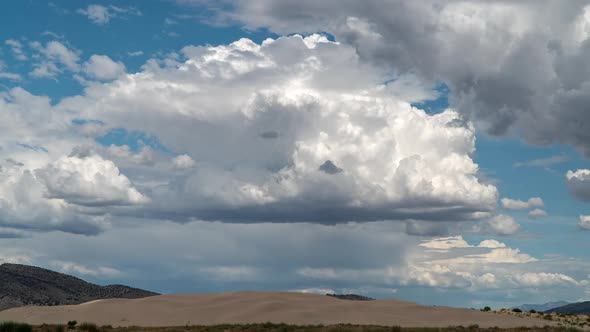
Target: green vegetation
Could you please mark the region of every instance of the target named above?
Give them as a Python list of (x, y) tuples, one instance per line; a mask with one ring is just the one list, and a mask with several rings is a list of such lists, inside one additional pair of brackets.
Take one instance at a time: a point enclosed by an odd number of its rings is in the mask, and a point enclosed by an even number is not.
[(73, 320), (72, 321), (68, 321), (67, 323), (68, 329), (74, 329), (77, 324), (77, 321)]
[(491, 311), (491, 308), (489, 306), (485, 306), (487, 307), (484, 307), (481, 311), (487, 312)]
[(32, 330), (32, 326), (28, 324), (23, 323), (9, 322), (4, 322), (0, 323), (0, 332), (31, 332)]

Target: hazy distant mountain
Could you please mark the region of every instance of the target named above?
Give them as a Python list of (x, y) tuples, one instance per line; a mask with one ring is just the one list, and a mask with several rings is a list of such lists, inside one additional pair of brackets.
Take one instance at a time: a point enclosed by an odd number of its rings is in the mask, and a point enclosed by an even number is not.
[(539, 311), (537, 312), (542, 312), (559, 307), (564, 306), (569, 304), (569, 302), (561, 301), (557, 301), (555, 302), (550, 302), (542, 304), (524, 304), (515, 308), (521, 309), (521, 310), (526, 312), (532, 310)]
[(545, 312), (567, 313), (576, 314), (590, 314), (590, 301), (584, 301), (586, 302), (573, 303), (562, 306), (555, 308), (549, 309)]
[(99, 286), (68, 275), (36, 267), (16, 264), (1, 264), (0, 269), (0, 310), (27, 305), (43, 305), (76, 304), (99, 299), (112, 298), (140, 298), (159, 294), (152, 292), (120, 285)]

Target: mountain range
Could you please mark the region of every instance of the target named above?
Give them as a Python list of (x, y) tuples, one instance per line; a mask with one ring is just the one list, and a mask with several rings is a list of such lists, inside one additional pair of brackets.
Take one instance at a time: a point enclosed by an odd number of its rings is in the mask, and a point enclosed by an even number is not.
[(545, 312), (549, 313), (556, 312), (554, 313), (575, 314), (590, 314), (590, 301), (586, 301), (584, 302), (572, 303), (559, 307), (550, 309), (545, 311)]
[(528, 311), (534, 310), (538, 312), (543, 312), (570, 304), (569, 302), (561, 301), (557, 301), (553, 302), (550, 302), (542, 304), (524, 304), (517, 307), (514, 307), (520, 309), (525, 312), (530, 312)]
[(0, 310), (4, 310), (9, 308), (30, 305), (45, 305), (50, 306), (68, 304), (78, 304), (98, 299), (115, 298), (142, 298), (159, 294), (153, 292), (121, 285), (115, 285), (101, 286), (87, 282), (78, 278), (38, 267), (16, 264), (1, 264), (0, 269)]

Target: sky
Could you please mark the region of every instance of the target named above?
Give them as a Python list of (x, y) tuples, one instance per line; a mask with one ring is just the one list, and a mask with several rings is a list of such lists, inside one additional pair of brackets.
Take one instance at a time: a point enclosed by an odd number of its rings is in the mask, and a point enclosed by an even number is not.
[(3, 0), (0, 24), (0, 262), (30, 264), (68, 273), (99, 284), (120, 283), (164, 293), (204, 293), (246, 290), (281, 290), (316, 293), (355, 293), (380, 298), (395, 298), (431, 305), (496, 308), (561, 300), (590, 300), (590, 58), (590, 2), (583, 1), (369, 0), (296, 1), (292, 0), (31, 1)]

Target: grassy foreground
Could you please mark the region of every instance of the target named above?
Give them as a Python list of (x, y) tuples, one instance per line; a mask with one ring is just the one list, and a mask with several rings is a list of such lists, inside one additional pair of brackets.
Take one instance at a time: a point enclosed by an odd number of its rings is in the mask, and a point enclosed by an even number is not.
[(110, 326), (100, 326), (90, 323), (77, 324), (77, 322), (72, 322), (62, 325), (51, 325), (31, 326), (27, 324), (8, 322), (0, 323), (0, 332), (472, 332), (476, 331), (493, 332), (533, 332), (537, 331), (550, 332), (566, 332), (583, 331), (570, 327), (552, 327), (548, 326), (537, 328), (515, 328), (511, 329), (489, 328), (480, 328), (476, 325), (472, 325), (467, 327), (460, 326), (443, 328), (409, 328), (359, 325), (312, 325), (306, 326), (268, 323), (260, 324), (254, 324), (199, 326), (163, 327), (156, 328), (144, 327), (120, 327), (114, 328)]

